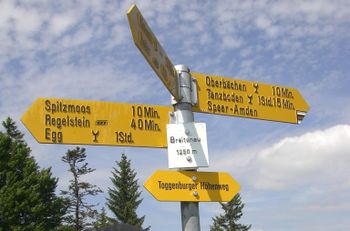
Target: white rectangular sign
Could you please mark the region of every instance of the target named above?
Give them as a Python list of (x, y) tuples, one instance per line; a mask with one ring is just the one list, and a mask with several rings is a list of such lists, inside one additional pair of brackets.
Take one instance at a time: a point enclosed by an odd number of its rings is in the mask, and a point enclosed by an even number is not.
[(168, 164), (169, 168), (190, 168), (207, 167), (209, 166), (208, 149), (207, 142), (206, 127), (205, 123), (186, 123), (184, 124), (167, 124), (167, 132), (168, 154)]

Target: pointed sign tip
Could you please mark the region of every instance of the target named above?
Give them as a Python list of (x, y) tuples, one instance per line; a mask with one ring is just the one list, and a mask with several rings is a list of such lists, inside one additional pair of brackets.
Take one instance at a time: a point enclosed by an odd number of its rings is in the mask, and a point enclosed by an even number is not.
[(127, 14), (130, 14), (131, 12), (134, 8), (138, 9), (135, 3), (133, 4), (129, 7), (129, 8), (127, 12)]

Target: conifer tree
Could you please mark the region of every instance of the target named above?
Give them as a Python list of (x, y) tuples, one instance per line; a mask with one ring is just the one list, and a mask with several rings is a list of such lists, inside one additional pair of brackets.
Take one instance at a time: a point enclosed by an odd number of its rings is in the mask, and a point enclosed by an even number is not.
[(101, 210), (101, 213), (98, 214), (98, 218), (94, 225), (94, 227), (95, 229), (108, 227), (109, 226), (113, 224), (111, 221), (112, 219), (109, 217), (108, 216), (106, 212), (105, 208), (104, 206)]
[(21, 144), (25, 144), (25, 141), (23, 139), (24, 135), (18, 130), (16, 125), (14, 121), (9, 117), (4, 121), (3, 120), (2, 124), (6, 131), (6, 133), (11, 139), (20, 143)]
[(239, 193), (237, 194), (236, 194), (232, 200), (226, 203), (220, 203), (221, 206), (224, 211), (224, 214), (222, 215), (217, 216), (213, 218), (213, 224), (210, 228), (210, 231), (246, 231), (250, 229), (252, 225), (243, 225), (238, 223), (239, 219), (242, 217), (243, 213), (242, 211), (245, 205), (241, 202), (241, 198)]
[(15, 123), (12, 119), (8, 118), (2, 123), (6, 133), (0, 132), (0, 231), (15, 230), (21, 231), (28, 230), (53, 230), (60, 225), (63, 216), (65, 212), (65, 207), (62, 198), (56, 196), (55, 192), (58, 179), (53, 177), (50, 168), (40, 170), (38, 165), (30, 154), (30, 150), (23, 138), (23, 134), (17, 128)]
[[(126, 155), (122, 154), (120, 162), (116, 162), (118, 168), (113, 168), (114, 171), (112, 173), (113, 177), (110, 178), (114, 187), (108, 188), (108, 192), (109, 198), (107, 198), (107, 206), (113, 213), (116, 218), (114, 221), (135, 226), (135, 227), (142, 228), (145, 217), (146, 216), (138, 217), (136, 211), (138, 207), (142, 201), (142, 199), (139, 199), (141, 194), (139, 190), (138, 180), (136, 178), (136, 173), (131, 167), (131, 161), (127, 159)], [(149, 230), (150, 228), (149, 226), (144, 230)]]
[(77, 231), (86, 230), (92, 227), (93, 221), (96, 217), (98, 211), (94, 208), (97, 205), (89, 204), (86, 200), (88, 196), (95, 196), (102, 191), (98, 187), (87, 182), (82, 181), (81, 177), (94, 171), (95, 169), (88, 167), (88, 163), (86, 161), (86, 154), (84, 148), (77, 147), (72, 150), (68, 150), (66, 154), (62, 157), (62, 161), (70, 165), (68, 170), (74, 177), (70, 180), (69, 189), (61, 192), (65, 196), (68, 208), (68, 214), (64, 217), (67, 224), (72, 226)]

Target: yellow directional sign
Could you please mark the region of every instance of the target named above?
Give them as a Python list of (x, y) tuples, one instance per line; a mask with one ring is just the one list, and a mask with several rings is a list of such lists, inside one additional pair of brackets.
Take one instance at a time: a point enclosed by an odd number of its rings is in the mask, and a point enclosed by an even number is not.
[(193, 111), (198, 112), (209, 113), (223, 115), (266, 120), (284, 122), (297, 124), (301, 121), (309, 109), (309, 107), (297, 89), (249, 81), (196, 73), (191, 73), (193, 77), (197, 80), (198, 96), (198, 105), (193, 107)]
[(129, 9), (127, 13), (129, 24), (134, 42), (145, 58), (161, 80), (173, 96), (178, 100), (180, 99), (178, 89), (178, 82), (176, 70), (159, 42), (143, 17), (141, 13), (134, 3)]
[(24, 114), (21, 119), (24, 124), (39, 143), (58, 144), (110, 145), (117, 146), (161, 147), (167, 147), (166, 125), (168, 122), (168, 113), (173, 110), (171, 107), (149, 105), (118, 103), (102, 102), (78, 100), (74, 100), (50, 98), (38, 98)]
[(226, 202), (231, 200), (238, 192), (240, 188), (239, 184), (226, 172), (207, 172), (185, 171), (170, 171), (158, 170), (144, 183), (144, 187), (159, 201), (181, 201), (204, 202)]

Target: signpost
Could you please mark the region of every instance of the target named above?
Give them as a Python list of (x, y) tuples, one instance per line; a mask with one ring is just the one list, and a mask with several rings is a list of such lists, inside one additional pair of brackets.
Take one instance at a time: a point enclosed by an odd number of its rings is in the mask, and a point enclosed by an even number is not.
[(194, 112), (199, 112), (256, 119), (284, 122), (298, 124), (302, 120), (309, 108), (308, 104), (304, 100), (299, 91), (293, 88), (266, 84), (217, 76), (195, 73), (191, 73), (194, 78), (196, 78), (198, 86), (198, 105), (193, 107)]
[(180, 99), (177, 75), (176, 71), (173, 64), (168, 57), (166, 53), (143, 17), (141, 13), (134, 3), (129, 9), (127, 13), (129, 24), (134, 42), (137, 47), (141, 52), (147, 61), (170, 92), (174, 97), (174, 98), (178, 100)]
[(76, 100), (59, 99), (51, 98), (39, 98), (34, 102), (26, 113), (22, 116), (21, 120), (39, 143), (58, 144), (110, 145), (115, 146), (154, 147), (162, 148), (167, 147), (166, 134), (166, 125), (168, 122), (168, 113), (172, 111), (172, 107), (148, 105), (137, 104), (117, 103)]
[(231, 177), (229, 173), (223, 172), (208, 172), (186, 171), (166, 171), (158, 170), (144, 183), (144, 187), (159, 201), (177, 201), (200, 202), (228, 202), (237, 194), (240, 188), (239, 184)]
[(173, 107), (148, 105), (61, 99), (53, 98), (38, 98), (23, 116), (21, 120), (39, 143), (56, 144), (69, 144), (102, 145), (163, 148), (168, 146), (169, 168), (176, 168), (189, 171), (156, 171), (144, 185), (147, 190), (159, 201), (181, 201), (182, 231), (200, 231), (198, 202), (229, 202), (239, 190), (240, 186), (228, 173), (220, 172), (197, 172), (197, 167), (209, 167), (209, 161), (205, 124), (194, 123), (193, 111), (197, 112), (299, 124), (304, 117), (309, 107), (299, 92), (293, 88), (266, 84), (217, 76), (191, 73), (188, 67), (181, 65), (174, 67), (167, 55), (134, 3), (129, 9), (127, 15), (134, 42), (152, 68), (173, 96)]

